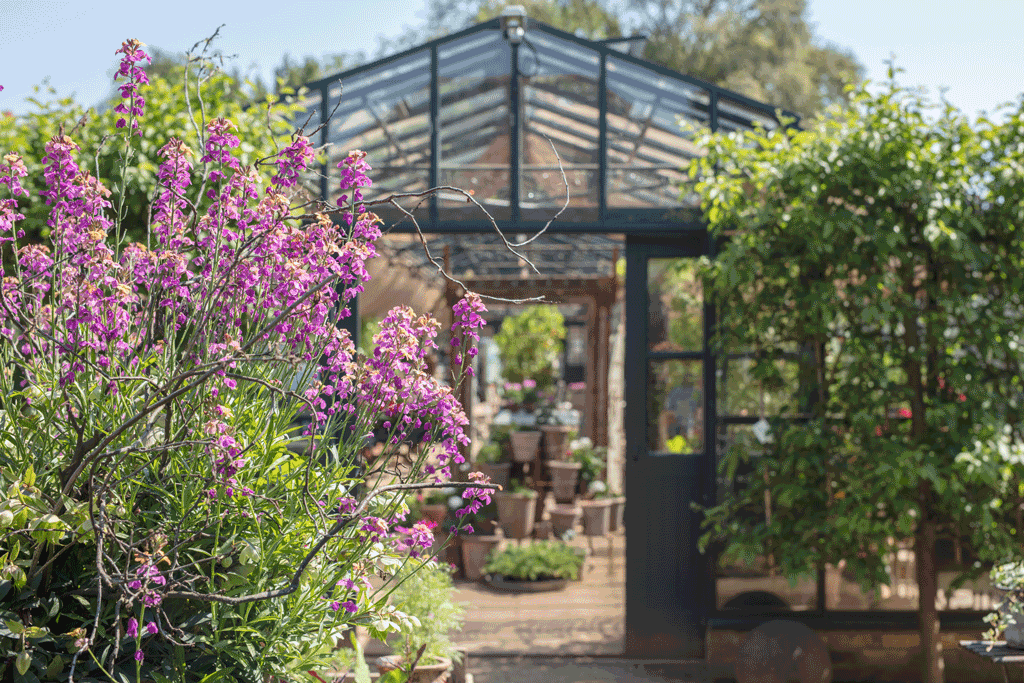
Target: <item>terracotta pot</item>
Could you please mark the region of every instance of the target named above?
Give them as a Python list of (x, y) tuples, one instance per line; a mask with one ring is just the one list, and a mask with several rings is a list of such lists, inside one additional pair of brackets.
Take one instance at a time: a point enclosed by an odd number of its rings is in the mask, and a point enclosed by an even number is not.
[(581, 514), (581, 508), (576, 505), (555, 505), (549, 510), (551, 523), (556, 537), (560, 538), (564, 535), (566, 531), (575, 529), (576, 525), (579, 521)]
[(499, 492), (493, 495), (498, 510), (499, 522), (506, 538), (518, 539), (527, 538), (532, 534), (535, 522), (536, 495)]
[(539, 431), (519, 431), (510, 433), (513, 459), (517, 462), (523, 463), (532, 462), (537, 458), (542, 433)]
[(553, 494), (557, 503), (569, 503), (574, 502), (578, 477), (581, 467), (581, 463), (550, 461), (547, 465), (551, 475)]
[(509, 486), (509, 476), (511, 467), (511, 463), (507, 462), (501, 463), (481, 463), (477, 462), (475, 466), (478, 471), (488, 476), (492, 482), (501, 486), (506, 490)]
[(567, 452), (568, 448), (568, 437), (571, 431), (570, 427), (562, 425), (543, 425), (541, 429), (543, 436), (544, 450), (546, 458), (550, 461), (566, 461), (569, 457)]
[(421, 504), (420, 509), (421, 517), (425, 520), (434, 522), (438, 525), (441, 525), (448, 513), (448, 509), (447, 505), (441, 504)]
[(611, 499), (600, 499), (596, 500), (587, 500), (581, 502), (584, 526), (584, 534), (591, 537), (598, 536), (604, 536), (609, 533), (610, 521), (611, 503)]
[(473, 581), (479, 581), (484, 575), (483, 568), (486, 564), (489, 554), (497, 548), (503, 538), (501, 535), (479, 536), (474, 534), (464, 538), (462, 544), (462, 551), (463, 565), (466, 579)]
[(540, 540), (548, 540), (551, 538), (553, 529), (552, 523), (548, 520), (537, 520), (535, 524), (533, 535), (534, 538)]
[[(448, 680), (448, 671), (452, 664), (451, 659), (438, 657), (432, 658), (424, 656), (417, 665), (407, 683), (441, 683)], [(378, 671), (383, 675), (392, 670), (400, 667), (403, 660), (402, 656), (390, 655), (377, 659), (376, 663)]]
[(625, 500), (625, 496), (619, 496), (612, 499), (610, 515), (610, 531), (615, 532), (624, 529), (623, 517)]

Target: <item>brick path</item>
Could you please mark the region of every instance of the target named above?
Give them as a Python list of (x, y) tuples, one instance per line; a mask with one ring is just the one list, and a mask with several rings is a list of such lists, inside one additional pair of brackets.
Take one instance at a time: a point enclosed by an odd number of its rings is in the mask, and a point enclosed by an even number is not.
[[(624, 537), (620, 534), (610, 538), (593, 539), (594, 552), (588, 557), (581, 581), (571, 582), (565, 590), (551, 592), (519, 594), (498, 592), (481, 583), (457, 581), (455, 600), (468, 602), (463, 630), (455, 637), (456, 642), (472, 654), (620, 655), (624, 648)], [(587, 548), (587, 539), (578, 536), (571, 544)], [(513, 545), (517, 541), (503, 541)]]

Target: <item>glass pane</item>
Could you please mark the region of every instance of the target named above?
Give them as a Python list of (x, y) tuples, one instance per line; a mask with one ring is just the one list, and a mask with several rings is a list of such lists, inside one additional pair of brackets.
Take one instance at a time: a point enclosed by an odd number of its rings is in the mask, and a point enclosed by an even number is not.
[(800, 369), (797, 361), (780, 360), (773, 363), (781, 377), (782, 386), (772, 386), (772, 382), (764, 382), (754, 378), (752, 374), (753, 358), (747, 358), (724, 356), (720, 362), (721, 367), (718, 373), (718, 387), (717, 396), (719, 414), (733, 416), (769, 416), (796, 412), (797, 406), (793, 403), (800, 384)]
[(647, 445), (649, 451), (675, 454), (698, 453), (703, 451), (704, 416), (702, 362), (681, 360), (650, 361), (648, 380), (648, 431)]
[(792, 584), (785, 576), (771, 576), (763, 562), (752, 565), (719, 565), (716, 574), (717, 608), (732, 614), (762, 614), (768, 612), (806, 611), (817, 609), (817, 596), (816, 581), (814, 577), (803, 577)]
[(530, 49), (520, 49), (521, 88), (524, 106), (521, 207), (524, 219), (543, 220), (550, 217), (565, 205), (566, 188), (558, 165), (565, 171), (570, 193), (569, 206), (560, 218), (570, 220), (593, 220), (597, 219), (597, 185), (599, 116), (597, 82), (599, 74), (599, 53), (544, 33), (531, 34)]
[(648, 340), (650, 351), (701, 351), (703, 347), (703, 307), (702, 284), (696, 275), (696, 259), (675, 258), (671, 259), (652, 259), (648, 260), (649, 326)]
[[(829, 609), (856, 610), (917, 610), (919, 605), (919, 593), (916, 581), (915, 555), (912, 542), (908, 541), (896, 545), (888, 558), (887, 571), (890, 577), (890, 585), (880, 587), (874, 591), (864, 591), (843, 568), (842, 563), (837, 567), (830, 567), (826, 574), (826, 604)], [(936, 603), (937, 609), (945, 611), (991, 611), (1002, 598), (1002, 592), (992, 588), (986, 571), (978, 580), (964, 582), (958, 589), (951, 589), (952, 582), (976, 560), (964, 543), (959, 546), (951, 539), (938, 539), (937, 546), (938, 582), (939, 587)]]
[[(392, 193), (417, 192), (427, 189), (430, 147), (429, 92), (430, 82), (429, 51), (420, 52), (352, 77), (332, 86), (329, 93), (329, 108), (337, 105), (328, 130), (330, 158), (328, 166), (329, 198), (335, 202), (341, 193), (337, 188), (340, 177), (336, 165), (350, 150), (359, 149), (367, 152), (367, 160), (373, 168), (374, 195), (379, 196)], [(386, 219), (394, 217), (385, 206), (376, 210)]]
[[(500, 220), (508, 220), (510, 216), (509, 205), (509, 181), (510, 175), (507, 165), (478, 165), (477, 167), (459, 170), (441, 169), (439, 173), (439, 185), (457, 188), (470, 193), (484, 208), (491, 217)], [(448, 220), (460, 219), (471, 220), (485, 220), (486, 216), (476, 205), (466, 199), (465, 195), (452, 191), (442, 191), (439, 195), (439, 211), (442, 218)]]
[(683, 192), (681, 188), (690, 182), (685, 170), (693, 158), (704, 153), (694, 141), (698, 130), (706, 128), (708, 124), (709, 93), (703, 89), (657, 72), (610, 56), (607, 62), (608, 106), (608, 203), (610, 207), (626, 206), (645, 207), (696, 206), (697, 198), (692, 192)]
[[(467, 190), (496, 219), (509, 219), (509, 122), (508, 89), (511, 56), (508, 44), (497, 31), (487, 31), (439, 47), (439, 101), (440, 137), (439, 184)], [(472, 219), (483, 220), (484, 214), (461, 194), (449, 192), (439, 195), (439, 213), (442, 220)]]
[(768, 130), (778, 127), (778, 123), (771, 114), (761, 109), (757, 109), (725, 97), (718, 97), (717, 121), (720, 131), (741, 130), (749, 130), (758, 125)]

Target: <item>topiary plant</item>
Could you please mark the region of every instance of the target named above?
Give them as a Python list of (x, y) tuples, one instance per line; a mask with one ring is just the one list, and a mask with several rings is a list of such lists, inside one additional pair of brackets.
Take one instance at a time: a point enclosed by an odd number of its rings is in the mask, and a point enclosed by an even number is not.
[(494, 338), (502, 365), (502, 375), (508, 382), (521, 384), (531, 379), (537, 391), (542, 391), (555, 385), (557, 360), (562, 350), (563, 341), (566, 335), (564, 318), (555, 305), (529, 306), (519, 314), (505, 319)]

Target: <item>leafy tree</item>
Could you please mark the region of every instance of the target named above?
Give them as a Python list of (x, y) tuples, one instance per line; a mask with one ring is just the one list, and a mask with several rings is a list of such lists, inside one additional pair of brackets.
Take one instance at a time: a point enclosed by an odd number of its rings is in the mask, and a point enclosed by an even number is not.
[(832, 45), (819, 45), (807, 23), (807, 0), (630, 0), (630, 28), (649, 37), (644, 57), (679, 71), (734, 90), (750, 97), (808, 116), (817, 114), (833, 103), (846, 101), (845, 85), (861, 81), (863, 69), (851, 52)]
[[(631, 0), (627, 3), (614, 3), (609, 0), (525, 0), (522, 4), (531, 18), (594, 40), (629, 35), (647, 36), (643, 56), (660, 64), (806, 116), (816, 115), (835, 102), (846, 102), (845, 86), (863, 78), (863, 68), (849, 50), (819, 43), (807, 21), (807, 0)], [(430, 0), (426, 25), (409, 31), (395, 41), (382, 41), (381, 50), (405, 48), (498, 15), (507, 3), (496, 0)]]
[[(1024, 369), (1024, 174), (1024, 103), (1000, 125), (983, 118), (973, 125), (950, 105), (935, 112), (921, 96), (892, 82), (878, 95), (856, 90), (849, 110), (831, 109), (831, 117), (802, 132), (792, 129), (705, 138), (710, 153), (697, 164), (704, 173), (699, 188), (712, 232), (734, 231), (714, 262), (705, 262), (706, 292), (720, 307), (719, 351), (731, 346), (754, 351), (754, 374), (768, 383), (781, 381), (776, 360), (795, 347), (806, 351), (810, 382), (794, 407), (807, 421), (771, 420), (771, 442), (761, 445), (748, 484), (707, 511), (705, 544), (721, 542), (725, 559), (765, 557), (787, 576), (807, 574), (841, 560), (865, 587), (887, 583), (886, 557), (895, 542), (914, 541), (925, 682), (940, 683), (943, 669), (937, 609), (937, 541), (944, 536), (965, 542), (982, 565), (1020, 556), (1020, 510), (1024, 479), (1021, 419)], [(753, 455), (749, 448), (735, 448), (723, 463), (728, 476)]]

